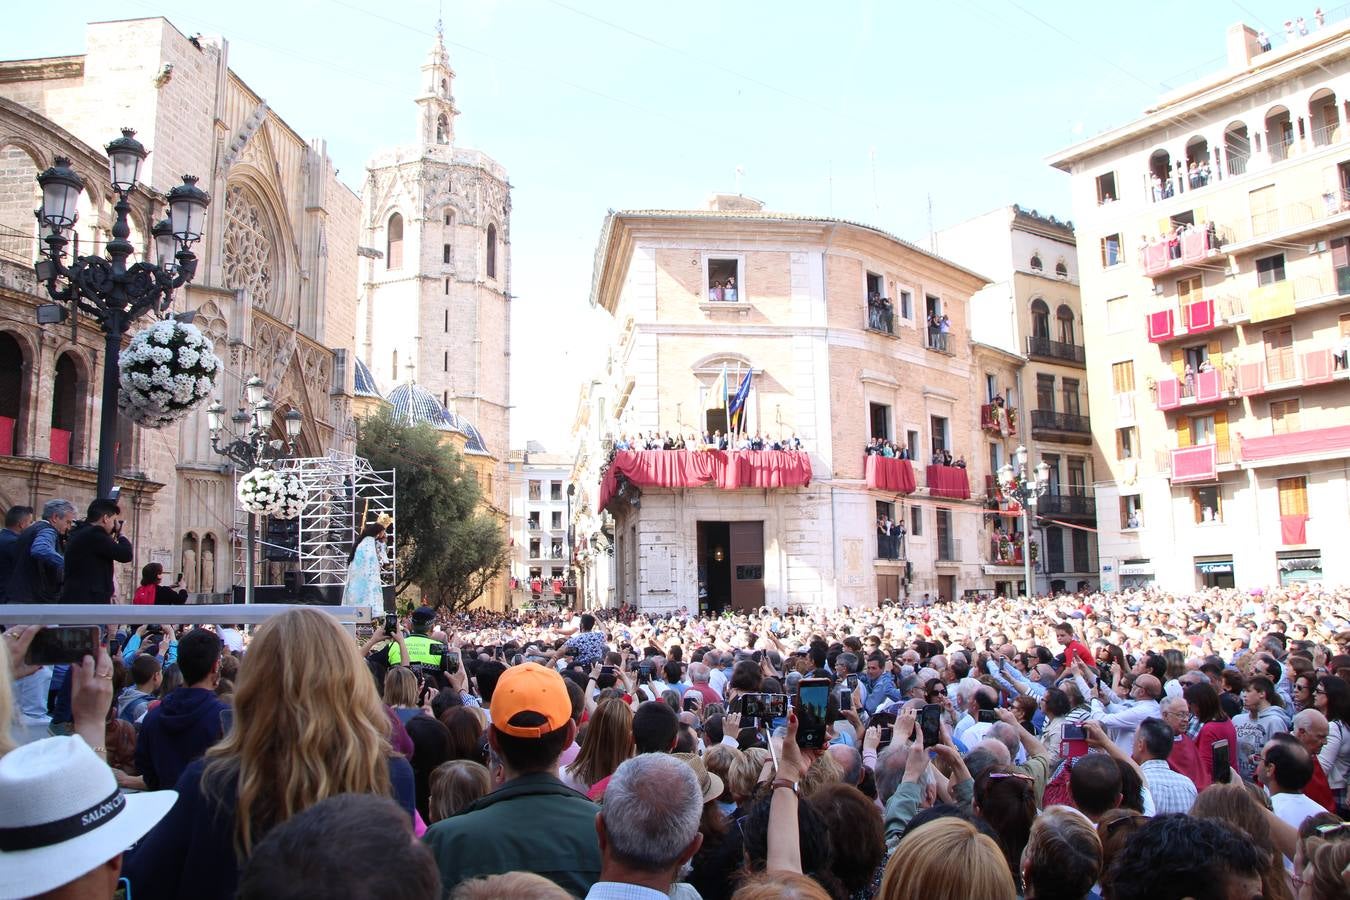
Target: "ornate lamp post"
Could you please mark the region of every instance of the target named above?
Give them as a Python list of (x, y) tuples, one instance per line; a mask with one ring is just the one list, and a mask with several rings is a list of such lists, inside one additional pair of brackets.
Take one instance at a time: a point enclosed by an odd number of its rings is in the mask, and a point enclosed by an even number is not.
[(38, 307), (38, 323), (52, 324), (67, 320), (73, 309), (93, 317), (105, 333), (105, 345), (96, 496), (109, 497), (113, 486), (118, 408), (119, 358), (122, 339), (134, 321), (147, 311), (167, 312), (175, 290), (195, 278), (197, 260), (190, 249), (202, 236), (209, 196), (196, 186), (197, 177), (188, 176), (168, 193), (169, 217), (153, 227), (155, 262), (127, 263), (136, 249), (130, 241), (128, 196), (138, 181), (141, 166), (148, 153), (127, 127), (119, 138), (107, 145), (111, 186), (118, 194), (111, 240), (105, 245), (106, 257), (91, 255), (76, 257), (67, 265), (63, 260), (78, 217), (76, 209), (85, 181), (71, 168), (68, 158), (56, 157), (54, 165), (36, 177), (42, 189), (42, 204), (34, 213), (43, 229), (48, 229), (42, 258), (34, 264), (35, 274), (55, 303)]
[[(275, 411), (273, 403), (264, 396), (263, 380), (255, 374), (246, 383), (244, 396), (252, 412), (242, 407), (231, 417), (232, 433), (224, 435), (228, 442), (222, 446), (221, 439), (224, 432), (225, 409), (218, 399), (207, 410), (212, 450), (232, 461), (238, 471), (249, 471), (269, 460), (277, 459), (295, 453), (295, 439), (301, 434), (303, 418), (298, 410), (292, 409), (284, 416), (286, 438), (284, 442), (270, 437)], [(256, 514), (248, 512), (247, 523), (244, 594), (246, 603), (252, 603), (254, 598), (257, 527)]]
[(1039, 497), (1047, 493), (1049, 486), (1049, 465), (1043, 461), (1036, 466), (1033, 478), (1027, 466), (1028, 454), (1025, 446), (1018, 446), (1013, 455), (1017, 467), (1006, 463), (999, 470), (999, 480), (1004, 494), (1016, 500), (1022, 508), (1024, 571), (1027, 598), (1034, 596), (1034, 588), (1030, 540), (1030, 527), (1033, 520), (1031, 511), (1035, 508)]

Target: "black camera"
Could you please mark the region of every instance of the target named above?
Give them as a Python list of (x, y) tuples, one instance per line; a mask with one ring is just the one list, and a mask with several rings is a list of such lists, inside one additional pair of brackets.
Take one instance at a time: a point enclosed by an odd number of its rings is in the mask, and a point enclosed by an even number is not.
[(733, 711), (738, 713), (745, 719), (768, 720), (785, 717), (787, 713), (787, 698), (786, 694), (748, 693), (737, 697), (732, 705)]
[(458, 672), (460, 668), (460, 651), (446, 648), (441, 651), (441, 667), (443, 671), (449, 674), (454, 674)]

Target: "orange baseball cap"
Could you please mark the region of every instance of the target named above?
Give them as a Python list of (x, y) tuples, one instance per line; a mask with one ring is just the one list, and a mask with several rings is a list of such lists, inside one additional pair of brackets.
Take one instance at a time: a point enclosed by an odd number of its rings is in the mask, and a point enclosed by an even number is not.
[[(571, 718), (572, 708), (571, 700), (562, 676), (556, 671), (534, 663), (525, 663), (507, 669), (499, 678), (490, 706), (492, 726), (504, 734), (522, 738), (538, 738), (565, 726)], [(532, 712), (544, 717), (546, 721), (542, 725), (532, 726), (511, 725), (510, 720), (520, 712)]]

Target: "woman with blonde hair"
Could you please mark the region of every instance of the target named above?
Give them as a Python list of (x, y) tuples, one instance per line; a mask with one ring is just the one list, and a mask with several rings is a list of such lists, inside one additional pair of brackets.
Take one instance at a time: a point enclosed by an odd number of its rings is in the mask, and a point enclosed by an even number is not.
[(632, 753), (634, 745), (632, 730), (633, 713), (629, 706), (621, 700), (608, 700), (600, 702), (588, 723), (579, 753), (573, 763), (563, 769), (561, 781), (582, 793), (586, 793), (597, 783), (610, 776)]
[(392, 754), (389, 738), (392, 725), (354, 641), (328, 612), (299, 606), (267, 620), (257, 628), (241, 669), (234, 699), (233, 725), (221, 741), (185, 770), (177, 785), (178, 798), (173, 808), (126, 858), (123, 870), (138, 900), (190, 896), (204, 900), (233, 898), (240, 869), (266, 831), (322, 800), (343, 793), (367, 793), (394, 797), (412, 818), (414, 807), (414, 776), (408, 760)]
[(491, 778), (487, 767), (473, 760), (457, 759), (442, 763), (431, 773), (428, 825), (456, 814), (491, 790)]
[(909, 900), (914, 897), (929, 900), (1015, 900), (1017, 891), (1002, 852), (995, 841), (982, 833), (970, 822), (954, 817), (944, 817), (924, 824), (904, 835), (887, 865), (878, 896), (886, 900)]
[(1330, 841), (1315, 837), (1306, 842), (1304, 865), (1299, 877), (1301, 887), (1300, 900), (1340, 900), (1350, 895), (1350, 840)]

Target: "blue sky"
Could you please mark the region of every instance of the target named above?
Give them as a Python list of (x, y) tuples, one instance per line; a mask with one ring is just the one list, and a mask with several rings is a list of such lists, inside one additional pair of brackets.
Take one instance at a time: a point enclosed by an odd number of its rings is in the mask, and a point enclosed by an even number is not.
[(1282, 21), (1314, 10), (1273, 2), (1087, 4), (1057, 0), (890, 0), (659, 3), (609, 0), (269, 0), (94, 3), (74, 0), (11, 11), (0, 35), (0, 58), (81, 53), (86, 20), (164, 15), (186, 33), (223, 34), (231, 43), (231, 66), (302, 135), (326, 138), (343, 180), (359, 187), (365, 161), (379, 146), (411, 141), (417, 116), (411, 100), (438, 15), (443, 16), (459, 107), (457, 143), (489, 152), (510, 171), (513, 192), (513, 444), (539, 439), (552, 449), (565, 449), (578, 385), (603, 359), (606, 320), (587, 306), (592, 257), (604, 214), (610, 208), (699, 208), (710, 192), (740, 189), (774, 209), (863, 220), (923, 244), (931, 223), (939, 229), (1011, 202), (1070, 218), (1068, 177), (1043, 164), (1051, 152), (1136, 117), (1163, 92), (1223, 66), (1226, 27), (1243, 20), (1278, 36)]

